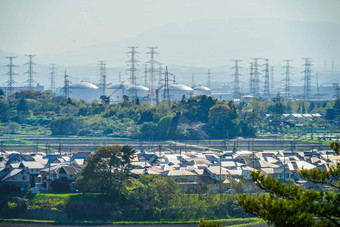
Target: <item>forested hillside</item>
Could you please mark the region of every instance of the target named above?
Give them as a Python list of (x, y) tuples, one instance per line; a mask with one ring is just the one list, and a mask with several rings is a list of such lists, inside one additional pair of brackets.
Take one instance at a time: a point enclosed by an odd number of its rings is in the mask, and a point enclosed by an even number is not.
[[(213, 97), (199, 96), (172, 102), (170, 106), (165, 103), (153, 105), (148, 102), (130, 101), (127, 96), (123, 103), (113, 104), (104, 104), (98, 101), (87, 103), (83, 100), (75, 100), (55, 95), (49, 91), (23, 91), (15, 93), (8, 97), (0, 93), (0, 133), (39, 134), (93, 136), (104, 136), (137, 138), (147, 140), (170, 139), (215, 139), (241, 137), (253, 137), (258, 131), (265, 132), (273, 129), (277, 130), (286, 131), (293, 127), (289, 122), (283, 125), (275, 123), (281, 122), (281, 115), (285, 113), (320, 113), (329, 118), (326, 110), (339, 106), (340, 102), (329, 101), (309, 102), (285, 100), (281, 97), (268, 101), (253, 101), (249, 103), (241, 103), (237, 104), (227, 100), (218, 100)], [(323, 125), (327, 124), (326, 117), (312, 122), (305, 121), (305, 127), (313, 127), (313, 124)]]

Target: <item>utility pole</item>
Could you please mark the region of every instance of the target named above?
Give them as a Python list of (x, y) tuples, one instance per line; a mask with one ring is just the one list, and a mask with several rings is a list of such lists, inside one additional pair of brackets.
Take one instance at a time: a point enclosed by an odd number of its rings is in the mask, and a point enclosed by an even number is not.
[(51, 68), (50, 77), (50, 88), (52, 92), (55, 92), (55, 64), (52, 64), (50, 70)]
[(233, 94), (235, 99), (240, 99), (241, 97), (240, 91), (239, 80), (240, 75), (239, 71), (241, 67), (239, 66), (239, 62), (242, 60), (232, 60), (236, 64), (231, 68), (234, 69), (234, 75), (233, 73), (234, 78), (234, 82), (233, 80), (234, 86), (234, 90)]
[(302, 58), (306, 61), (305, 62), (303, 65), (305, 68), (303, 72), (304, 72), (304, 99), (305, 101), (309, 99), (311, 95), (311, 71), (312, 73), (311, 66), (312, 66), (311, 62), (311, 58)]
[(7, 89), (7, 94), (8, 96), (14, 92), (14, 88), (13, 86), (15, 82), (14, 79), (14, 75), (18, 75), (15, 73), (14, 74), (13, 68), (18, 66), (13, 64), (13, 59), (17, 57), (5, 57), (9, 59), (9, 64), (5, 66), (7, 66), (9, 70), (6, 74), (7, 76), (8, 74)]
[(64, 85), (63, 89), (64, 93), (64, 97), (69, 98), (70, 88), (70, 84), (69, 75), (68, 77), (67, 73), (65, 69), (64, 80)]
[(135, 50), (139, 47), (130, 46), (132, 47), (129, 47), (130, 51), (126, 53), (130, 56), (130, 60), (126, 62), (130, 65), (130, 67), (127, 71), (131, 72), (130, 73), (130, 82), (132, 86), (129, 90), (129, 95), (131, 99), (135, 99), (137, 98), (137, 94), (136, 85), (137, 85), (136, 78), (136, 72), (139, 70), (136, 68), (138, 60), (137, 62), (136, 58), (136, 54), (140, 53)]
[(258, 66), (258, 60), (261, 58), (253, 58), (254, 62), (254, 66), (253, 79), (254, 81), (253, 82), (254, 98), (259, 98), (260, 94), (259, 93), (259, 84), (260, 82), (259, 77), (259, 73), (260, 75), (258, 68), (259, 64)]
[(266, 63), (265, 62), (264, 77), (265, 80), (264, 85), (264, 96), (268, 98), (270, 95), (270, 83), (269, 66), (269, 59), (264, 59)]
[(28, 90), (32, 90), (33, 88), (33, 83), (35, 82), (33, 78), (33, 75), (37, 73), (35, 71), (34, 73), (33, 66), (37, 64), (33, 62), (33, 57), (36, 55), (26, 55), (29, 59), (29, 61), (24, 65), (28, 65), (28, 71), (24, 72), (28, 75), (28, 80), (26, 81), (27, 83)]
[(149, 47), (147, 48), (151, 50), (146, 54), (149, 54), (150, 56), (150, 60), (146, 63), (149, 63), (149, 85), (151, 100), (153, 96), (155, 91), (154, 84), (154, 78), (156, 70), (155, 68), (155, 64), (159, 63), (155, 60), (155, 55), (158, 54), (158, 53), (154, 50), (158, 48), (156, 47)]
[(101, 91), (101, 95), (104, 96), (105, 96), (106, 92), (106, 65), (104, 61), (100, 61), (99, 66), (100, 64), (100, 70), (99, 68), (100, 74), (100, 83), (99, 83)]
[(211, 88), (211, 72), (209, 68), (208, 71), (208, 76), (207, 87), (210, 88)]
[(284, 60), (286, 63), (286, 65), (282, 67), (285, 69), (285, 85), (284, 87), (285, 97), (288, 98), (291, 96), (290, 78), (291, 73), (292, 74), (290, 70), (291, 69), (290, 62), (293, 60), (289, 60), (288, 59)]
[(168, 69), (166, 66), (165, 73), (165, 74), (163, 91), (164, 91), (163, 97), (163, 101), (167, 103), (169, 105), (170, 105), (170, 101), (169, 86), (169, 76)]
[(118, 82), (121, 83), (121, 72), (119, 72)]

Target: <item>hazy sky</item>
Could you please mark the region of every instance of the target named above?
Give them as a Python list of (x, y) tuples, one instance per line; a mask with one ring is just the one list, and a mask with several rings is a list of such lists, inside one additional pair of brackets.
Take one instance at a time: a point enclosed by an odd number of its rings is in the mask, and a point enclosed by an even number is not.
[(260, 18), (275, 18), (294, 21), (327, 22), (340, 25), (340, 0), (334, 0), (240, 0), (229, 1), (215, 0), (95, 0), (73, 0), (0, 0), (0, 49), (21, 54), (32, 53), (40, 55), (57, 53), (94, 44), (123, 40), (156, 27), (171, 23), (180, 25), (190, 22), (211, 19)]

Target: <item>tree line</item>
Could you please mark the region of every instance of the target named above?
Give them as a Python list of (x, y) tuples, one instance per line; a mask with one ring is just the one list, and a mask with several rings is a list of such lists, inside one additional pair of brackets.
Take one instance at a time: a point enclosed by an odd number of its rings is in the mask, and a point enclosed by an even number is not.
[[(275, 98), (271, 100), (254, 100), (248, 103), (243, 102), (237, 103), (227, 100), (219, 100), (211, 96), (196, 96), (169, 103), (161, 103), (154, 105), (147, 101), (140, 104), (139, 100), (131, 101), (126, 97), (122, 103), (112, 104), (96, 101), (88, 103), (83, 100), (76, 100), (56, 95), (50, 91), (20, 91), (7, 97), (0, 94), (0, 113), (1, 131), (5, 133), (21, 133), (88, 136), (106, 136), (135, 138), (147, 140), (182, 139), (224, 139), (238, 137), (252, 137), (260, 130), (272, 131), (274, 123), (280, 121), (280, 115), (284, 113), (323, 113), (329, 121), (334, 117), (334, 111), (328, 111), (340, 106), (340, 101), (330, 101), (308, 102), (287, 100)], [(265, 114), (271, 114), (273, 119), (268, 121)]]

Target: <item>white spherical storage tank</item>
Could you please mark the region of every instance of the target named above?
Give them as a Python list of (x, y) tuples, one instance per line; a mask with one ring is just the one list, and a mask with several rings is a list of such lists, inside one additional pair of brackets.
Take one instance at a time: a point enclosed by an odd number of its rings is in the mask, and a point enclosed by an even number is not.
[(130, 87), (126, 89), (126, 95), (130, 96), (131, 94), (132, 92), (133, 94), (133, 89), (137, 90), (136, 91), (136, 93), (137, 97), (141, 98), (145, 97), (149, 95), (149, 88), (148, 88), (144, 86), (138, 85), (134, 85), (136, 86), (131, 85)]
[[(183, 96), (184, 95), (186, 99), (190, 98), (193, 94), (193, 90), (191, 87), (181, 84), (176, 83), (169, 85), (169, 89), (170, 99), (173, 100), (181, 100)], [(159, 95), (161, 100), (163, 99), (164, 89), (164, 87), (160, 89), (160, 91)]]
[(110, 96), (110, 100), (116, 102), (124, 101), (123, 100), (123, 96), (126, 95), (128, 96), (129, 95), (127, 91), (128, 88), (130, 88), (131, 84), (124, 82), (118, 84), (114, 84), (106, 88), (106, 96)]
[(99, 100), (100, 98), (100, 90), (98, 86), (94, 84), (87, 82), (78, 82), (80, 83), (72, 84), (70, 87), (70, 98), (77, 99), (82, 99), (88, 102), (91, 102), (96, 99)]
[(194, 96), (205, 95), (210, 96), (211, 94), (211, 89), (207, 87), (199, 85), (199, 86), (193, 88), (194, 91), (193, 92)]

